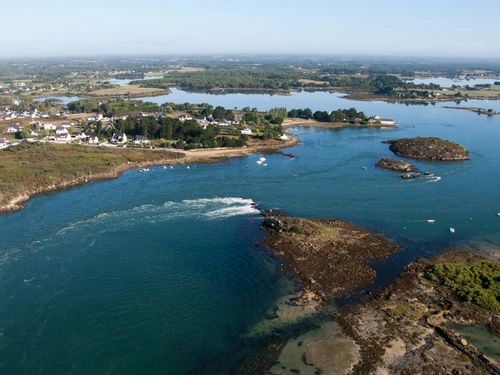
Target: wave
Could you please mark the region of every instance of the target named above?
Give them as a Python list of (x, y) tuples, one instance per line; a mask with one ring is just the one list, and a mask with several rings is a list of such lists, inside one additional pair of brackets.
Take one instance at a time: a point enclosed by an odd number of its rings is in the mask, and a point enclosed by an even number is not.
[(443, 178), (439, 176), (431, 176), (426, 179), (425, 183), (434, 183), (439, 181)]
[(228, 218), (234, 216), (258, 214), (260, 211), (255, 208), (255, 204), (251, 199), (235, 197), (217, 197), (215, 198), (204, 198), (193, 200), (184, 200), (180, 202), (168, 201), (160, 205), (147, 204), (124, 210), (100, 213), (88, 219), (71, 223), (57, 232), (56, 235), (60, 236), (71, 230), (93, 226), (102, 226), (105, 224), (108, 229), (113, 229), (114, 225), (121, 228), (131, 226), (139, 222), (150, 222), (154, 223), (163, 222), (179, 218), (191, 218), (201, 220), (214, 220)]

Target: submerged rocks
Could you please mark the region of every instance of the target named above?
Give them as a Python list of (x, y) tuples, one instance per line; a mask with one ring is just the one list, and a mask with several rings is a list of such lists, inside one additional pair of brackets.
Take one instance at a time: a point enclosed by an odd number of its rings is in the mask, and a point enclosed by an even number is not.
[(434, 137), (417, 137), (415, 138), (404, 138), (396, 140), (384, 141), (382, 142), (390, 145), (390, 150), (395, 154), (399, 156), (417, 159), (431, 160), (448, 161), (468, 160), (468, 152), (466, 148), (456, 143)]
[(375, 166), (382, 169), (385, 169), (397, 172), (414, 172), (418, 170), (417, 168), (410, 164), (402, 160), (388, 159), (380, 159)]

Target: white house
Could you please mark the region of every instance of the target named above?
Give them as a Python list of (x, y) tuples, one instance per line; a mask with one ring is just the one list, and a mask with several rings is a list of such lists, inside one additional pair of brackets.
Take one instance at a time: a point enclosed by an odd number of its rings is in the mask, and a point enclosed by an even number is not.
[(73, 134), (74, 137), (78, 139), (82, 139), (87, 138), (86, 134), (83, 132), (77, 132)]
[(136, 144), (138, 144), (149, 143), (150, 141), (145, 136), (141, 135), (136, 135), (133, 142)]
[(15, 125), (11, 125), (7, 127), (5, 131), (7, 133), (15, 133), (20, 131), (23, 129), (19, 126)]
[(60, 134), (56, 134), (55, 139), (57, 141), (71, 141), (71, 136), (67, 131), (66, 133)]
[(244, 127), (241, 131), (241, 134), (251, 135), (252, 134), (252, 130), (248, 127)]
[(57, 126), (53, 124), (47, 123), (45, 124), (41, 124), (40, 127), (45, 130), (55, 130)]
[(7, 145), (7, 143), (6, 138), (0, 138), (0, 147), (6, 147)]
[(125, 133), (124, 133), (120, 135), (114, 134), (113, 133), (113, 137), (111, 139), (111, 143), (125, 143), (129, 140), (128, 139)]
[(58, 135), (69, 134), (68, 130), (65, 128), (61, 126), (57, 126), (56, 129), (56, 135)]
[(284, 134), (280, 136), (280, 139), (283, 140), (288, 140), (288, 136), (285, 134)]
[(176, 117), (181, 121), (192, 120), (192, 117), (187, 115), (180, 115)]
[(87, 140), (89, 144), (98, 144), (99, 142), (99, 140), (97, 136), (92, 137), (91, 135)]

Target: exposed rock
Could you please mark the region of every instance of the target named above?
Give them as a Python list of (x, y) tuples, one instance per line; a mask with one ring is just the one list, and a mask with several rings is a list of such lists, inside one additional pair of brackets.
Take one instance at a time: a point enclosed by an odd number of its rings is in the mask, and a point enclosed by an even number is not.
[(420, 174), (418, 173), (406, 173), (401, 176), (401, 178), (406, 179), (412, 179), (420, 177)]
[(302, 281), (305, 288), (313, 292), (320, 298), (324, 300), (343, 295), (360, 286), (369, 284), (375, 279), (376, 273), (367, 263), (374, 258), (382, 258), (401, 249), (383, 237), (357, 227), (351, 223), (337, 220), (303, 219), (280, 214), (276, 216), (266, 216), (261, 227), (269, 234), (263, 242), (274, 252), (282, 256), (283, 260)]
[(498, 361), (488, 358), (469, 341), (452, 329), (452, 324), (481, 324), (490, 323), (490, 331), (499, 318), (498, 312), (487, 310), (475, 304), (460, 300), (445, 286), (427, 277), (427, 272), (434, 264), (454, 262), (461, 263), (480, 259), (477, 255), (461, 252), (452, 252), (433, 260), (423, 260), (410, 264), (404, 268), (397, 279), (368, 298), (365, 302), (344, 311), (337, 315), (337, 319), (346, 333), (360, 345), (362, 359), (351, 374), (385, 373), (402, 374), (500, 374)]
[(390, 150), (399, 156), (417, 159), (434, 160), (449, 161), (468, 160), (468, 152), (465, 147), (453, 142), (433, 137), (426, 138), (422, 137), (417, 137), (415, 138), (404, 138), (396, 140), (384, 141), (382, 142), (385, 143), (390, 144)]
[(375, 166), (382, 169), (386, 169), (397, 172), (413, 172), (418, 170), (417, 168), (410, 164), (402, 160), (390, 159), (380, 159)]

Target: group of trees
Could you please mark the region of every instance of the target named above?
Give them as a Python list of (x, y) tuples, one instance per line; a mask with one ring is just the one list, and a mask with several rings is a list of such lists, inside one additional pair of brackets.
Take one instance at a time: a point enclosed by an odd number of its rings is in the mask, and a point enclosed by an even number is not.
[(367, 116), (362, 112), (358, 112), (355, 108), (345, 109), (338, 109), (330, 112), (324, 111), (317, 111), (313, 113), (311, 109), (307, 108), (303, 110), (301, 109), (292, 109), (287, 113), (287, 117), (292, 118), (314, 119), (314, 120), (322, 122), (343, 122), (347, 121), (349, 122), (353, 122), (359, 119), (363, 121)]
[(205, 128), (200, 125), (196, 120), (188, 120), (182, 121), (176, 118), (164, 117), (157, 119), (152, 116), (130, 116), (125, 119), (117, 119), (115, 123), (114, 129), (110, 127), (104, 127), (100, 121), (89, 121), (84, 129), (87, 134), (103, 136), (110, 138), (114, 133), (119, 134), (125, 133), (128, 137), (133, 137), (137, 135), (142, 135), (151, 140), (158, 140), (157, 144), (160, 146), (171, 146), (184, 149), (220, 147), (241, 147), (245, 145), (247, 137), (243, 136), (233, 137), (220, 135), (220, 127), (216, 125), (209, 125)]
[(179, 86), (185, 89), (213, 89), (217, 88), (240, 89), (251, 88), (274, 89), (287, 89), (293, 86), (301, 85), (298, 81), (300, 75), (297, 71), (290, 69), (264, 68), (257, 68), (232, 69), (222, 69), (182, 73), (178, 72), (173, 72), (161, 79), (153, 79), (145, 81), (135, 81), (134, 84), (139, 84), (143, 87), (149, 87), (162, 88), (172, 86)]
[(431, 268), (428, 272), (428, 277), (439, 282), (448, 287), (459, 297), (466, 301), (473, 302), (488, 309), (495, 310), (500, 310), (500, 265), (498, 262), (486, 261), (478, 261), (466, 264), (459, 264), (447, 263), (439, 264)]

